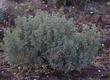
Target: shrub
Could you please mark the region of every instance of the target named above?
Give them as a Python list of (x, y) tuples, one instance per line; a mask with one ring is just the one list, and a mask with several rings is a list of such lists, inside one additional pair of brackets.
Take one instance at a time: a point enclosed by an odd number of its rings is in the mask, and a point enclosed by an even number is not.
[(40, 12), (40, 15), (39, 13), (34, 17), (27, 17), (29, 18), (23, 17), (18, 17), (16, 20), (16, 28), (11, 32), (7, 31), (5, 35), (5, 40), (4, 38), (5, 44), (5, 54), (7, 58), (8, 61), (13, 64), (25, 64), (42, 63), (46, 63), (46, 62), (54, 69), (61, 70), (67, 72), (71, 70), (75, 69), (79, 70), (84, 67), (91, 62), (91, 61), (93, 57), (97, 53), (99, 46), (99, 40), (100, 34), (97, 32), (96, 27), (92, 26), (93, 27), (88, 26), (80, 33), (76, 31), (75, 27), (73, 24), (73, 23), (72, 19), (68, 20), (63, 16), (55, 15), (49, 15), (48, 13), (44, 12)]
[[(99, 46), (100, 44), (99, 39), (100, 41), (100, 36), (98, 35), (100, 35), (97, 31), (96, 27), (92, 26), (92, 27), (86, 25), (82, 32), (80, 33), (77, 32), (71, 35), (70, 34), (68, 35), (62, 40), (58, 43), (57, 47), (52, 48), (47, 51), (47, 58), (52, 68), (59, 70), (65, 71), (76, 70), (81, 70), (79, 69), (83, 68), (89, 64), (90, 64), (91, 61), (94, 55), (96, 55), (96, 53), (98, 53)], [(69, 33), (68, 31), (67, 33)]]
[(72, 24), (73, 25), (72, 21), (67, 21), (64, 17), (60, 17), (56, 16), (55, 15), (51, 16), (45, 12), (41, 12), (41, 13), (37, 15), (34, 17), (27, 17), (29, 18), (23, 17), (18, 17), (15, 22), (16, 22), (16, 28), (11, 32), (7, 31), (5, 34), (5, 39), (4, 37), (5, 45), (4, 47), (5, 51), (5, 55), (7, 56), (7, 60), (12, 64), (22, 64), (27, 63), (32, 61), (33, 62), (35, 61), (40, 63), (41, 61), (42, 63), (41, 55), (46, 52), (49, 48), (54, 47), (55, 47), (54, 42), (50, 33), (53, 31), (55, 32), (55, 42), (56, 42), (62, 38), (65, 30), (72, 30), (73, 28)]

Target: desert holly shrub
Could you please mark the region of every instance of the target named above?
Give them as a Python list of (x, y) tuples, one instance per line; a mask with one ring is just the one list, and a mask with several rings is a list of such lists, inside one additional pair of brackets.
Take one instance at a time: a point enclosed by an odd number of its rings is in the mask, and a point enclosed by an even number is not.
[(54, 69), (65, 71), (65, 72), (68, 71), (76, 69), (79, 70), (84, 67), (91, 62), (92, 59), (96, 54), (98, 52), (100, 35), (97, 31), (96, 27), (92, 26), (85, 26), (82, 32), (80, 33), (76, 31), (75, 26), (72, 19), (68, 20), (63, 16), (55, 15), (54, 14), (50, 15), (48, 13), (44, 12), (40, 12), (40, 15), (39, 13), (34, 17), (18, 17), (16, 20), (16, 28), (11, 32), (7, 31), (5, 35), (5, 40), (4, 38), (5, 44), (5, 49), (4, 47), (6, 58), (10, 63), (15, 64), (22, 64), (29, 63), (27, 64), (40, 63), (47, 63)]
[[(51, 16), (45, 12), (41, 12), (41, 13), (37, 15), (34, 17), (27, 17), (29, 18), (23, 17), (18, 17), (15, 22), (16, 22), (16, 28), (11, 32), (7, 31), (5, 34), (5, 38), (4, 39), (5, 43), (4, 50), (5, 48), (5, 53), (7, 57), (6, 59), (11, 63), (14, 64), (22, 64), (30, 62), (42, 62), (42, 57), (41, 59), (42, 54), (46, 52), (49, 49), (57, 46), (57, 42), (59, 42), (63, 37), (65, 31), (66, 33), (66, 29), (69, 32), (73, 30), (73, 24), (71, 20), (67, 21), (64, 17), (60, 17), (56, 16), (55, 15)], [(54, 39), (53, 41), (53, 37), (55, 37)], [(53, 33), (54, 35), (54, 36), (52, 35)]]
[(81, 33), (75, 32), (77, 33), (71, 34), (70, 35), (68, 31), (66, 35), (58, 44), (57, 47), (52, 48), (47, 51), (47, 58), (49, 62), (52, 67), (52, 68), (64, 71), (75, 70), (73, 69), (79, 70), (84, 67), (88, 65), (91, 61), (94, 55), (96, 55), (96, 54), (98, 51), (100, 44), (99, 39), (100, 41), (100, 33), (98, 33), (96, 27), (92, 26), (92, 27), (86, 25)]

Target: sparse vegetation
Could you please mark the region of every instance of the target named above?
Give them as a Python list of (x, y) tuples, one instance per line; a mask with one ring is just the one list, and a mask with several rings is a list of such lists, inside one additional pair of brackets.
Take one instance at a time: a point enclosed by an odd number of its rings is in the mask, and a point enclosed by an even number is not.
[(0, 3), (0, 8), (1, 6), (0, 13), (0, 80), (45, 80), (94, 80), (105, 79), (103, 80), (109, 79), (110, 59), (110, 14), (110, 0), (1, 0)]
[(53, 68), (59, 70), (66, 71), (75, 70), (73, 69), (79, 70), (84, 67), (91, 62), (92, 59), (98, 51), (100, 43), (99, 41), (100, 39), (100, 34), (94, 26), (85, 26), (84, 30), (80, 33), (76, 31), (72, 21), (71, 19), (67, 21), (65, 17), (63, 16), (61, 17), (57, 15), (52, 15), (52, 16), (47, 13), (41, 12), (41, 13), (36, 15), (35, 17), (28, 17), (30, 18), (22, 17), (18, 17), (16, 20), (17, 27), (14, 29), (12, 33), (10, 32), (7, 33), (5, 38), (4, 40), (6, 44), (5, 45), (5, 53), (7, 58), (10, 63), (18, 64), (22, 64), (26, 63), (31, 64), (34, 62), (35, 63), (44, 63), (46, 59), (47, 61), (47, 63)]

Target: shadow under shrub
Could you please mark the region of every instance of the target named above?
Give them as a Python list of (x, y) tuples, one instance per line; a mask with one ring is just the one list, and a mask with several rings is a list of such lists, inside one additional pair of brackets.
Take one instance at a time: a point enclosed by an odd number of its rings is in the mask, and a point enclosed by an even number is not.
[(84, 7), (85, 6), (89, 3), (95, 2), (102, 3), (109, 1), (110, 0), (40, 0), (44, 2), (42, 3), (48, 4), (52, 4), (56, 5), (57, 8), (60, 8), (62, 6), (74, 6), (79, 9), (83, 9)]
[(64, 17), (66, 16), (53, 15), (55, 14), (50, 15), (46, 12), (40, 12), (34, 17), (31, 16), (27, 18), (28, 17), (18, 17), (15, 22), (16, 22), (16, 28), (11, 32), (7, 31), (4, 38), (5, 44), (4, 49), (7, 61), (11, 64), (21, 64), (23, 65), (28, 64), (32, 64), (36, 63), (39, 64), (46, 63), (50, 65), (53, 69), (61, 70), (67, 72), (74, 69), (79, 70), (84, 67), (91, 62), (91, 61), (94, 55), (95, 56), (98, 51), (100, 44), (99, 39), (100, 41), (100, 34), (94, 26), (88, 26), (86, 25), (81, 33), (77, 32), (74, 24), (72, 19), (68, 20)]

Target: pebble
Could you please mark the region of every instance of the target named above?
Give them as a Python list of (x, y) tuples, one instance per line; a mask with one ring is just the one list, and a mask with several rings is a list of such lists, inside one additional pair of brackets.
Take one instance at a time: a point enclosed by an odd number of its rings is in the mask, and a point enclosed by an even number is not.
[(98, 72), (101, 72), (101, 70), (98, 70)]
[(18, 67), (19, 71), (21, 68), (19, 65)]
[(1, 71), (1, 73), (4, 73), (4, 71)]
[(47, 75), (46, 77), (48, 78), (50, 76)]
[(107, 29), (105, 29), (103, 30), (107, 31)]
[(16, 73), (14, 73), (12, 74), (16, 75)]
[(101, 76), (104, 76), (102, 73)]
[(90, 12), (90, 14), (93, 14), (95, 12)]
[(28, 77), (25, 77), (26, 80), (28, 80)]
[(110, 6), (110, 2), (105, 3)]
[(103, 48), (104, 46), (104, 44), (100, 44), (102, 45)]

